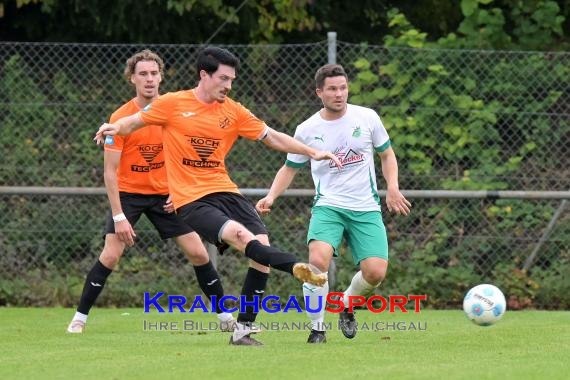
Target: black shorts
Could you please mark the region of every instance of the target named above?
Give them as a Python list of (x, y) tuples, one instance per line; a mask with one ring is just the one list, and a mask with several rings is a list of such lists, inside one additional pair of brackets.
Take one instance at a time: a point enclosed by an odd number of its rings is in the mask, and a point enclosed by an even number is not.
[[(174, 213), (167, 213), (163, 208), (167, 199), (167, 195), (151, 195), (120, 192), (120, 199), (122, 210), (130, 224), (133, 227), (144, 213), (157, 230), (162, 239), (167, 239), (193, 232), (192, 228)], [(114, 223), (112, 218), (111, 211), (109, 211), (106, 220), (105, 234), (115, 234)]]
[(260, 218), (252, 203), (240, 194), (227, 192), (219, 192), (210, 194), (183, 206), (177, 210), (178, 215), (200, 235), (209, 242), (213, 244), (220, 243), (221, 230), (228, 221), (232, 220), (238, 222), (244, 226), (255, 235), (262, 234), (268, 234), (266, 227)]

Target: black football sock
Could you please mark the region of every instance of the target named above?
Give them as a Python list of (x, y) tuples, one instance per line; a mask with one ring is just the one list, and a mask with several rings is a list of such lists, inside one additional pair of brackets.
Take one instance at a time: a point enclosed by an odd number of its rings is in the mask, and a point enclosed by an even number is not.
[[(254, 306), (249, 304), (255, 302), (255, 296), (258, 296), (258, 303), (259, 311), (261, 308), (261, 302), (265, 289), (269, 275), (256, 269), (249, 267), (240, 295), (244, 296), (248, 303), (245, 307), (244, 312), (239, 312), (237, 321), (241, 323), (254, 323), (258, 313), (254, 311)], [(240, 311), (242, 310), (240, 305)]]
[(83, 314), (87, 315), (104, 287), (107, 278), (112, 272), (112, 270), (106, 267), (98, 260), (87, 275), (82, 294), (77, 311)]
[(203, 265), (199, 266), (194, 266), (194, 268), (199, 285), (204, 294), (205, 294), (211, 302), (212, 296), (216, 296), (216, 311), (218, 314), (223, 312), (220, 307), (220, 301), (224, 295), (224, 290), (219, 276), (211, 261)]
[(292, 274), (293, 267), (298, 261), (296, 257), (292, 254), (283, 252), (274, 247), (264, 245), (257, 240), (251, 240), (247, 245), (245, 249), (245, 255), (249, 258), (263, 265), (272, 267), (272, 268)]

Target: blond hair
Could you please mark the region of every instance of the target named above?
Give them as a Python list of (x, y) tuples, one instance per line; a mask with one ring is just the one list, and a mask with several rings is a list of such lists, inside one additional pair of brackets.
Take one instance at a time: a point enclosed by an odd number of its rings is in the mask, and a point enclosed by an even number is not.
[(131, 77), (135, 72), (136, 64), (142, 61), (153, 61), (157, 63), (161, 76), (163, 76), (164, 63), (161, 57), (157, 54), (148, 49), (144, 49), (130, 57), (126, 62), (126, 66), (124, 71), (124, 75), (127, 81), (130, 83)]

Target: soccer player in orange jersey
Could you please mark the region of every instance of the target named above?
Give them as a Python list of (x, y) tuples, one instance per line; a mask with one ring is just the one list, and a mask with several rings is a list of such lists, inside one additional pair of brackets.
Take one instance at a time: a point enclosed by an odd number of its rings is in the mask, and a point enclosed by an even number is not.
[[(315, 150), (287, 135), (270, 128), (243, 106), (227, 96), (235, 79), (239, 60), (227, 50), (214, 47), (209, 47), (200, 52), (197, 62), (198, 86), (191, 90), (165, 94), (138, 113), (109, 124), (101, 125), (94, 139), (100, 144), (111, 135), (128, 135), (147, 125), (163, 125), (165, 157), (170, 193), (177, 212), (189, 226), (208, 241), (218, 245), (225, 243), (229, 244), (252, 260), (241, 293), (252, 300), (264, 292), (270, 267), (290, 273), (301, 281), (321, 286), (326, 280), (326, 275), (314, 273), (307, 264), (299, 263), (294, 255), (269, 246), (268, 232), (252, 204), (241, 195), (227, 173), (224, 160), (237, 138), (241, 136), (252, 140), (260, 140), (266, 145), (279, 151), (302, 154), (317, 160), (330, 160), (340, 167), (341, 163), (332, 153)], [(229, 344), (242, 345), (260, 345), (261, 343), (251, 338), (249, 326), (255, 321), (256, 313), (250, 308), (238, 316), (238, 324)]]
[[(111, 208), (106, 223), (105, 245), (99, 258), (87, 276), (82, 295), (75, 315), (68, 328), (69, 333), (82, 333), (90, 310), (103, 288), (106, 280), (117, 264), (127, 246), (133, 246), (136, 235), (133, 228), (143, 213), (146, 215), (158, 231), (162, 239), (174, 238), (179, 247), (183, 250), (194, 267), (200, 287), (209, 298), (215, 294), (218, 300), (225, 295), (220, 279), (208, 256), (207, 252), (198, 234), (175, 214), (172, 204), (168, 199), (168, 186), (164, 160), (162, 127), (158, 125), (151, 125), (128, 136), (108, 136), (104, 146), (104, 180)], [(127, 102), (112, 114), (110, 122), (114, 122), (124, 117), (138, 112), (158, 97), (164, 64), (160, 57), (149, 50), (143, 50), (127, 60), (125, 74), (127, 81), (133, 85), (136, 91), (136, 97)], [(233, 322), (231, 313), (223, 313), (218, 306), (217, 310), (222, 328), (231, 329)]]

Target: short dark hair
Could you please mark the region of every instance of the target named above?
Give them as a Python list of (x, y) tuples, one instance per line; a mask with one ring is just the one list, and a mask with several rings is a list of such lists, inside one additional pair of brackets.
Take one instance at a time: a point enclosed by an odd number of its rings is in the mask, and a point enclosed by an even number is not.
[(318, 69), (315, 75), (316, 88), (321, 89), (324, 87), (324, 83), (326, 78), (333, 77), (344, 76), (348, 82), (348, 77), (344, 69), (341, 65), (337, 64), (327, 64)]
[(228, 50), (216, 47), (207, 47), (200, 52), (197, 60), (196, 65), (198, 80), (200, 77), (200, 71), (202, 70), (206, 71), (210, 75), (211, 75), (218, 70), (219, 65), (222, 64), (232, 67), (237, 70), (239, 63), (239, 59), (235, 55), (228, 51)]
[(164, 63), (160, 56), (152, 51), (148, 49), (144, 49), (130, 57), (126, 62), (126, 66), (124, 71), (124, 75), (128, 83), (130, 83), (130, 79), (133, 74), (135, 74), (135, 71), (137, 63), (143, 61), (155, 61), (157, 64), (161, 75), (163, 77)]

